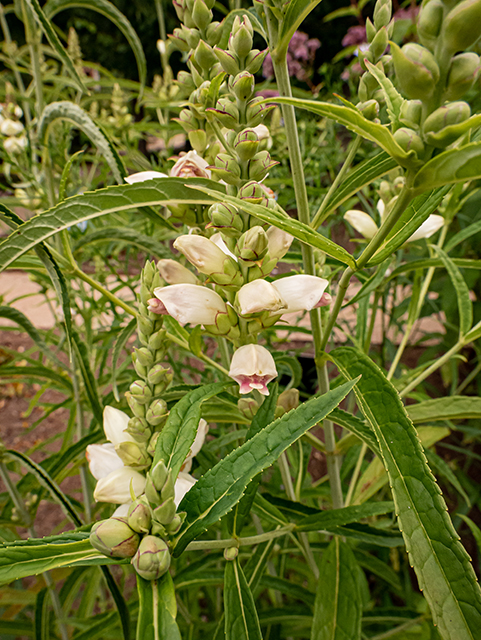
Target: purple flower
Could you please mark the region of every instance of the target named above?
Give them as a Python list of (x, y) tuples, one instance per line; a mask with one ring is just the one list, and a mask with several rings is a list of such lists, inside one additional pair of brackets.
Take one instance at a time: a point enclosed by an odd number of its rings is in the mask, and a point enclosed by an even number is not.
[[(314, 62), (316, 50), (321, 46), (320, 41), (316, 38), (309, 39), (308, 34), (299, 31), (295, 31), (289, 44), (287, 58), (288, 68), (290, 77), (295, 76), (298, 80), (305, 81), (311, 76), (313, 71), (312, 66)], [(265, 58), (263, 65), (263, 76), (267, 78), (275, 77), (270, 53)]]

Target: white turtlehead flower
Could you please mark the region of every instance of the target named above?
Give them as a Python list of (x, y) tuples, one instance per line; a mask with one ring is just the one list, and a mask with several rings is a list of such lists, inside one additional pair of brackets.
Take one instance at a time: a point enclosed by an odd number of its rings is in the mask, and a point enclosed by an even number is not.
[(268, 251), (269, 257), (280, 260), (287, 253), (293, 241), (293, 236), (282, 230), (272, 226), (266, 232), (268, 243)]
[(116, 504), (124, 504), (131, 500), (131, 491), (137, 498), (144, 492), (146, 480), (144, 476), (133, 468), (127, 466), (123, 466), (113, 471), (98, 481), (93, 494), (95, 500), (99, 502), (106, 502)]
[(21, 122), (13, 120), (8, 117), (1, 122), (0, 127), (0, 133), (6, 136), (15, 136), (19, 134), (24, 130), (24, 126)]
[(174, 501), (177, 508), (187, 492), (193, 487), (197, 480), (192, 476), (188, 473), (181, 471), (178, 476), (174, 486)]
[[(357, 210), (350, 210), (343, 216), (362, 236), (368, 240), (372, 239), (378, 230), (378, 226), (371, 217), (365, 212)], [(432, 214), (428, 218), (406, 241), (406, 243), (430, 237), (440, 229), (444, 223), (444, 218), (436, 214)], [(386, 216), (386, 209), (383, 201), (379, 200), (377, 204), (377, 208), (381, 218), (382, 223)]]
[(181, 324), (204, 325), (210, 325), (215, 323), (218, 314), (223, 313), (227, 313), (226, 305), (222, 298), (214, 291), (205, 286), (190, 284), (178, 284), (154, 289), (154, 294), (156, 298), (162, 305), (161, 309), (151, 309), (156, 313), (167, 314), (173, 317)]
[(181, 472), (189, 472), (191, 468), (193, 458), (198, 454), (202, 447), (209, 429), (209, 425), (205, 420), (201, 418), (198, 425), (196, 436), (189, 452), (181, 468)]
[(324, 306), (331, 302), (331, 296), (324, 292), (330, 282), (325, 279), (311, 275), (300, 274), (278, 279), (271, 284), (276, 290), (285, 303), (285, 308), (284, 312), (293, 312), (305, 310), (309, 311), (317, 307)]
[(221, 233), (217, 233), (210, 236), (210, 241), (217, 245), (223, 252), (226, 255), (230, 257), (238, 263), (238, 257), (233, 253), (232, 253), (223, 239)]
[(272, 356), (268, 350), (260, 345), (251, 344), (243, 346), (236, 350), (232, 358), (229, 376), (235, 380), (240, 386), (240, 394), (246, 394), (256, 389), (263, 395), (270, 395), (266, 385), (277, 376), (277, 372), (274, 360)]
[(194, 150), (192, 150), (179, 158), (170, 171), (170, 177), (181, 177), (185, 178), (190, 177), (196, 177), (211, 178), (211, 172), (206, 168), (210, 165)]
[(192, 272), (175, 260), (169, 259), (160, 259), (157, 264), (161, 277), (169, 284), (182, 284), (184, 283), (197, 284), (197, 277)]
[(114, 443), (107, 443), (105, 444), (96, 444), (88, 445), (86, 449), (86, 455), (89, 465), (90, 471), (96, 480), (99, 480), (107, 476), (112, 472), (124, 466), (123, 462), (116, 452)]
[(260, 124), (252, 129), (257, 135), (259, 141), (267, 140), (267, 149), (271, 148), (273, 143), (271, 135), (269, 130), (267, 126), (263, 124)]
[(125, 430), (128, 428), (129, 417), (126, 413), (110, 406), (105, 406), (103, 413), (103, 427), (107, 440), (115, 445), (118, 445), (123, 442), (136, 442), (134, 438)]
[(237, 304), (240, 315), (248, 315), (265, 311), (275, 312), (282, 309), (286, 306), (282, 296), (276, 288), (270, 283), (262, 279), (258, 279), (242, 286), (237, 294)]
[(174, 242), (173, 246), (186, 257), (189, 262), (200, 272), (206, 275), (210, 275), (216, 273), (222, 273), (224, 269), (224, 265), (227, 258), (223, 250), (209, 239), (199, 235), (187, 234), (178, 237)]
[(20, 153), (26, 148), (28, 144), (28, 140), (25, 134), (17, 137), (12, 136), (4, 139), (3, 144), (5, 151), (11, 154), (15, 154)]
[(154, 171), (148, 170), (150, 171), (144, 171), (132, 174), (129, 176), (125, 177), (125, 181), (129, 184), (139, 183), (158, 178), (167, 178), (168, 176), (161, 172)]

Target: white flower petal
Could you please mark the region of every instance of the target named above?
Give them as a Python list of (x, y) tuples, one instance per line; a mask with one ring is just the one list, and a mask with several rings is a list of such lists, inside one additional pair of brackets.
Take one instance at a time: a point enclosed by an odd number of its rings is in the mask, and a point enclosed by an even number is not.
[(124, 179), (128, 184), (132, 184), (142, 182), (150, 180), (157, 178), (165, 178), (169, 177), (165, 174), (160, 172), (149, 170), (151, 171), (144, 171), (132, 174)]
[(189, 474), (184, 472), (180, 472), (174, 486), (175, 497), (174, 498), (175, 505), (178, 507), (183, 498), (188, 491), (193, 487), (197, 480)]
[(240, 289), (237, 294), (237, 301), (240, 314), (245, 315), (267, 311), (275, 312), (286, 307), (282, 296), (272, 284), (262, 279), (258, 279), (244, 285)]
[(343, 216), (361, 235), (367, 239), (372, 239), (379, 229), (374, 221), (367, 213), (357, 210), (350, 210)]
[(129, 503), (122, 504), (114, 511), (111, 517), (127, 517), (132, 502), (127, 502)]
[(220, 233), (216, 233), (210, 237), (210, 241), (215, 243), (223, 252), (226, 255), (232, 258), (238, 263), (238, 259), (235, 255), (235, 254), (230, 251), (222, 237)]
[(414, 233), (406, 242), (412, 242), (420, 239), (427, 238), (431, 237), (435, 233), (444, 225), (444, 219), (441, 215), (431, 214), (427, 219)]
[(271, 258), (280, 259), (287, 253), (294, 239), (293, 236), (282, 230), (275, 227), (270, 227), (266, 233), (268, 240), (268, 253)]
[(154, 294), (162, 303), (165, 307), (168, 313), (182, 324), (205, 325), (214, 324), (218, 313), (227, 313), (227, 308), (222, 298), (214, 291), (205, 286), (188, 284), (178, 284), (155, 289)]
[(111, 443), (108, 443), (99, 445), (97, 444), (88, 445), (86, 449), (86, 456), (89, 463), (89, 467), (90, 471), (96, 480), (100, 480), (110, 474), (111, 472), (124, 466), (124, 464), (118, 455), (115, 450), (115, 445)]
[(105, 502), (117, 504), (125, 504), (131, 500), (131, 488), (136, 498), (144, 492), (146, 479), (142, 474), (130, 467), (125, 466), (112, 472), (107, 476), (99, 480), (94, 491), (94, 499), (99, 502)]
[(273, 286), (279, 293), (285, 303), (286, 312), (292, 312), (304, 310), (310, 310), (318, 306), (329, 283), (326, 279), (310, 275), (299, 274), (279, 279), (273, 282)]
[(123, 442), (135, 442), (135, 439), (125, 430), (128, 428), (129, 416), (122, 411), (110, 406), (105, 406), (103, 414), (103, 426), (106, 437), (109, 441), (115, 445), (117, 445)]
[(182, 284), (184, 283), (197, 284), (197, 277), (183, 265), (176, 261), (171, 259), (160, 259), (157, 264), (161, 277), (169, 284)]

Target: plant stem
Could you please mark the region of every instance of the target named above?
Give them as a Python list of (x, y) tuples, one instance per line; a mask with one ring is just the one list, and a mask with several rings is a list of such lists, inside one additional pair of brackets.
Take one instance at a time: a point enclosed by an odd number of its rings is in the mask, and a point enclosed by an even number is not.
[(254, 536), (216, 540), (209, 540), (195, 541), (189, 544), (186, 548), (186, 550), (204, 550), (221, 549), (240, 546), (253, 546), (272, 539), (286, 535), (292, 532), (295, 527), (295, 524), (289, 524), (271, 531)]
[(345, 501), (345, 506), (349, 506), (355, 489), (360, 472), (365, 455), (367, 451), (367, 446), (364, 442), (361, 447), (361, 448), (351, 480)]
[(336, 177), (332, 183), (311, 223), (312, 228), (317, 229), (323, 222), (327, 216), (323, 216), (324, 213), (332, 195), (335, 191), (349, 169), (362, 141), (362, 137), (358, 135), (351, 143), (347, 158)]
[(405, 396), (430, 375), (439, 368), (461, 349), (466, 345), (464, 339), (460, 339), (457, 343), (437, 360), (434, 363), (418, 376), (399, 393), (401, 397)]

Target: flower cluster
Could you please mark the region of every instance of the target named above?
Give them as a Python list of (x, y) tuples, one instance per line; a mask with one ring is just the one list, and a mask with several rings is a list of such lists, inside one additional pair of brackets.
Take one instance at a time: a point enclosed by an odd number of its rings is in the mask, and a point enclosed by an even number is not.
[(0, 105), (0, 134), (4, 137), (3, 142), (3, 146), (6, 152), (10, 154), (17, 154), (24, 150), (28, 144), (28, 139), (26, 135), (24, 125), (19, 121), (23, 114), (23, 110), (17, 105), (9, 102), (5, 105)]

